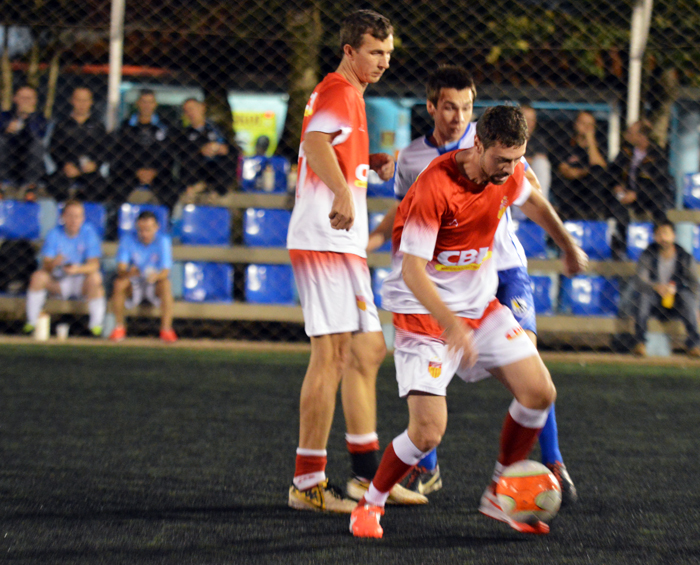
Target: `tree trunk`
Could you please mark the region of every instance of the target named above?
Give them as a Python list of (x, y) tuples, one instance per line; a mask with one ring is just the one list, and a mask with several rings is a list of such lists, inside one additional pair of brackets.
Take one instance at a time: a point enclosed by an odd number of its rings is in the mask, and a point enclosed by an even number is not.
[(50, 63), (47, 89), (47, 93), (44, 111), (44, 114), (47, 119), (51, 118), (56, 95), (56, 90), (60, 67), (60, 52), (57, 48), (53, 55)]
[(304, 110), (309, 97), (319, 79), (320, 66), (319, 62), (322, 34), (322, 30), (320, 18), (320, 10), (317, 2), (313, 2), (310, 6), (303, 9), (293, 9), (288, 12), (287, 25), (287, 34), (290, 39), (289, 44), (289, 57), (290, 69), (288, 93), (289, 97), (288, 109), (283, 133), (277, 152), (294, 162), (297, 160), (300, 141)]
[(8, 111), (12, 108), (13, 88), (13, 80), (9, 52), (9, 26), (5, 26), (4, 43), (1, 62), (2, 90), (0, 105), (2, 111)]
[(657, 95), (659, 100), (658, 106), (651, 117), (652, 127), (652, 137), (661, 148), (666, 148), (668, 137), (672, 107), (678, 97), (680, 84), (679, 77), (679, 71), (674, 68), (669, 68), (662, 71), (658, 84), (661, 88)]
[(35, 40), (31, 48), (26, 80), (26, 84), (38, 90), (40, 73), (39, 72), (39, 66), (40, 52), (38, 42), (36, 39), (39, 35), (33, 34)]

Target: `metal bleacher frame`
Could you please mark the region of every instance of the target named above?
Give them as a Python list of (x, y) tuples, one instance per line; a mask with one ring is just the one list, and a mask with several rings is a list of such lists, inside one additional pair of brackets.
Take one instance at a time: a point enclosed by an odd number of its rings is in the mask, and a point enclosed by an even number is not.
[[(245, 321), (267, 321), (303, 323), (301, 306), (250, 304), (241, 302), (223, 303), (189, 302), (177, 300), (174, 309), (174, 318), (186, 319), (232, 320)], [(176, 261), (202, 261), (235, 264), (265, 263), (272, 264), (289, 264), (289, 255), (285, 248), (248, 247), (239, 245), (225, 247), (207, 246), (174, 245), (172, 258)], [(606, 336), (631, 330), (629, 322), (611, 317), (556, 315), (537, 317), (539, 335), (595, 335)], [(239, 193), (232, 195), (230, 209), (235, 210), (250, 208), (289, 209), (290, 197), (285, 194)], [(629, 278), (635, 273), (635, 262), (591, 261), (588, 272), (607, 277)], [(45, 309), (49, 314), (87, 314), (87, 304), (83, 302), (48, 299)], [(25, 297), (0, 297), (0, 310), (6, 317), (21, 319), (24, 315)], [(536, 272), (562, 273), (562, 264), (558, 259), (548, 260), (531, 259), (529, 263), (529, 271)], [(700, 210), (671, 210), (668, 215), (672, 221), (700, 224)], [(386, 212), (395, 201), (390, 198), (368, 198), (368, 212)], [(140, 306), (126, 312), (129, 316), (156, 317), (160, 315), (159, 309), (150, 306)], [(376, 253), (369, 256), (368, 263), (370, 267), (388, 267), (390, 263), (390, 253)], [(117, 242), (104, 242), (102, 248), (104, 257), (116, 256)], [(381, 323), (391, 323), (391, 313), (380, 310)], [(659, 332), (660, 324), (651, 319), (649, 330)], [(673, 327), (674, 334), (679, 331), (676, 323)]]

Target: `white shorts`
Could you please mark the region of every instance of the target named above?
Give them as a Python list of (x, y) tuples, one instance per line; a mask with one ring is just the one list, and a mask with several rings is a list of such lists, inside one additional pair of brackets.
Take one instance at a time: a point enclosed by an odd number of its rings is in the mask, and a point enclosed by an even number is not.
[(84, 297), (83, 296), (83, 287), (85, 279), (85, 275), (80, 274), (76, 275), (67, 275), (57, 280), (60, 287), (60, 295), (62, 299), (66, 300)]
[(304, 317), (306, 334), (311, 337), (346, 332), (377, 332), (382, 330), (372, 290), (370, 272), (365, 259), (354, 254), (293, 249), (289, 251)]
[(131, 297), (126, 299), (125, 304), (126, 308), (132, 308), (140, 305), (143, 301), (145, 299), (156, 307), (160, 307), (160, 300), (156, 294), (156, 287), (155, 283), (148, 283), (145, 278), (139, 277), (134, 277), (130, 279), (131, 285)]
[(461, 356), (448, 355), (445, 344), (440, 338), (441, 331), (437, 330), (437, 323), (430, 315), (395, 315), (396, 336), (394, 356), (400, 397), (406, 396), (411, 390), (420, 391), (435, 395), (445, 396), (447, 387), (455, 373), (466, 382), (474, 382), (490, 376), (489, 369), (504, 366), (538, 354), (536, 347), (516, 320), (509, 309), (497, 303), (495, 307), (489, 307), (481, 321), (468, 320), (468, 325), (474, 328), (473, 341), (478, 354), (478, 360), (472, 368), (460, 368)]

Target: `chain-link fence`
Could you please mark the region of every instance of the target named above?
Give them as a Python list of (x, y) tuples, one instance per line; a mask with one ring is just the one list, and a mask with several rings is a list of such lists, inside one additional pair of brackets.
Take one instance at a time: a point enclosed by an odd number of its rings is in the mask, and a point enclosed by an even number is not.
[[(526, 157), (552, 203), (592, 259), (590, 272), (572, 279), (563, 277), (556, 249), (537, 226), (514, 212), (518, 234), (529, 257), (541, 347), (631, 350), (640, 339), (634, 337), (634, 318), (670, 288), (637, 282), (635, 274), (641, 253), (653, 240), (653, 223), (667, 216), (676, 223), (676, 241), (696, 259), (700, 259), (700, 7), (698, 1), (608, 1), (567, 2), (558, 0), (433, 2), (245, 2), (157, 0), (145, 3), (126, 1), (123, 27), (110, 25), (120, 5), (102, 0), (35, 0), (2, 3), (2, 117), (0, 121), (0, 172), (3, 200), (0, 204), (0, 308), (7, 333), (28, 329), (25, 296), (47, 287), (31, 275), (43, 266), (55, 284), (64, 274), (46, 246), (68, 199), (84, 201), (86, 222), (100, 241), (99, 271), (108, 300), (119, 293), (120, 264), (125, 240), (140, 241), (139, 214), (148, 209), (173, 246), (168, 288), (161, 280), (157, 297), (172, 291), (175, 330), (182, 336), (285, 340), (305, 340), (285, 242), (304, 106), (313, 87), (339, 64), (338, 28), (344, 16), (358, 8), (372, 8), (389, 17), (395, 27), (395, 48), (389, 71), (365, 93), (371, 151), (395, 153), (434, 127), (425, 105), (426, 77), (442, 64), (462, 65), (474, 76), (477, 92), (473, 120), (491, 104), (521, 103), (533, 130)], [(697, 320), (696, 264), (679, 274), (687, 258), (678, 250), (675, 274), (653, 254), (643, 274), (677, 283), (675, 310), (651, 308), (652, 319), (672, 313)], [(70, 323), (72, 333), (88, 332), (93, 314), (94, 289), (85, 302), (50, 299), (42, 309), (50, 313), (53, 324)], [(652, 322), (645, 340), (652, 354), (683, 344), (688, 329), (681, 324)], [(157, 334), (161, 310), (127, 302), (128, 335)], [(369, 181), (368, 196), (374, 225), (392, 202), (393, 184)], [(376, 291), (389, 263), (387, 250), (370, 256)], [(115, 44), (124, 50), (120, 76), (109, 75)], [(114, 324), (115, 302), (111, 299), (103, 333), (109, 334)], [(116, 111), (118, 127), (107, 132), (105, 115)], [(108, 95), (109, 84), (119, 89), (116, 106)]]

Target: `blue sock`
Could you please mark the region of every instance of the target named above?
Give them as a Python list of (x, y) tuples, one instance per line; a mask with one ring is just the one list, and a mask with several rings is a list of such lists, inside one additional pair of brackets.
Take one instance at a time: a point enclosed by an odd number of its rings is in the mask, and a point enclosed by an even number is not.
[(554, 404), (552, 404), (547, 420), (540, 434), (539, 438), (542, 460), (542, 464), (552, 464), (556, 462), (564, 462), (559, 448), (558, 435)]
[(436, 448), (435, 448), (425, 455), (418, 464), (418, 466), (423, 467), (427, 470), (431, 471), (435, 469), (437, 465), (437, 455)]

